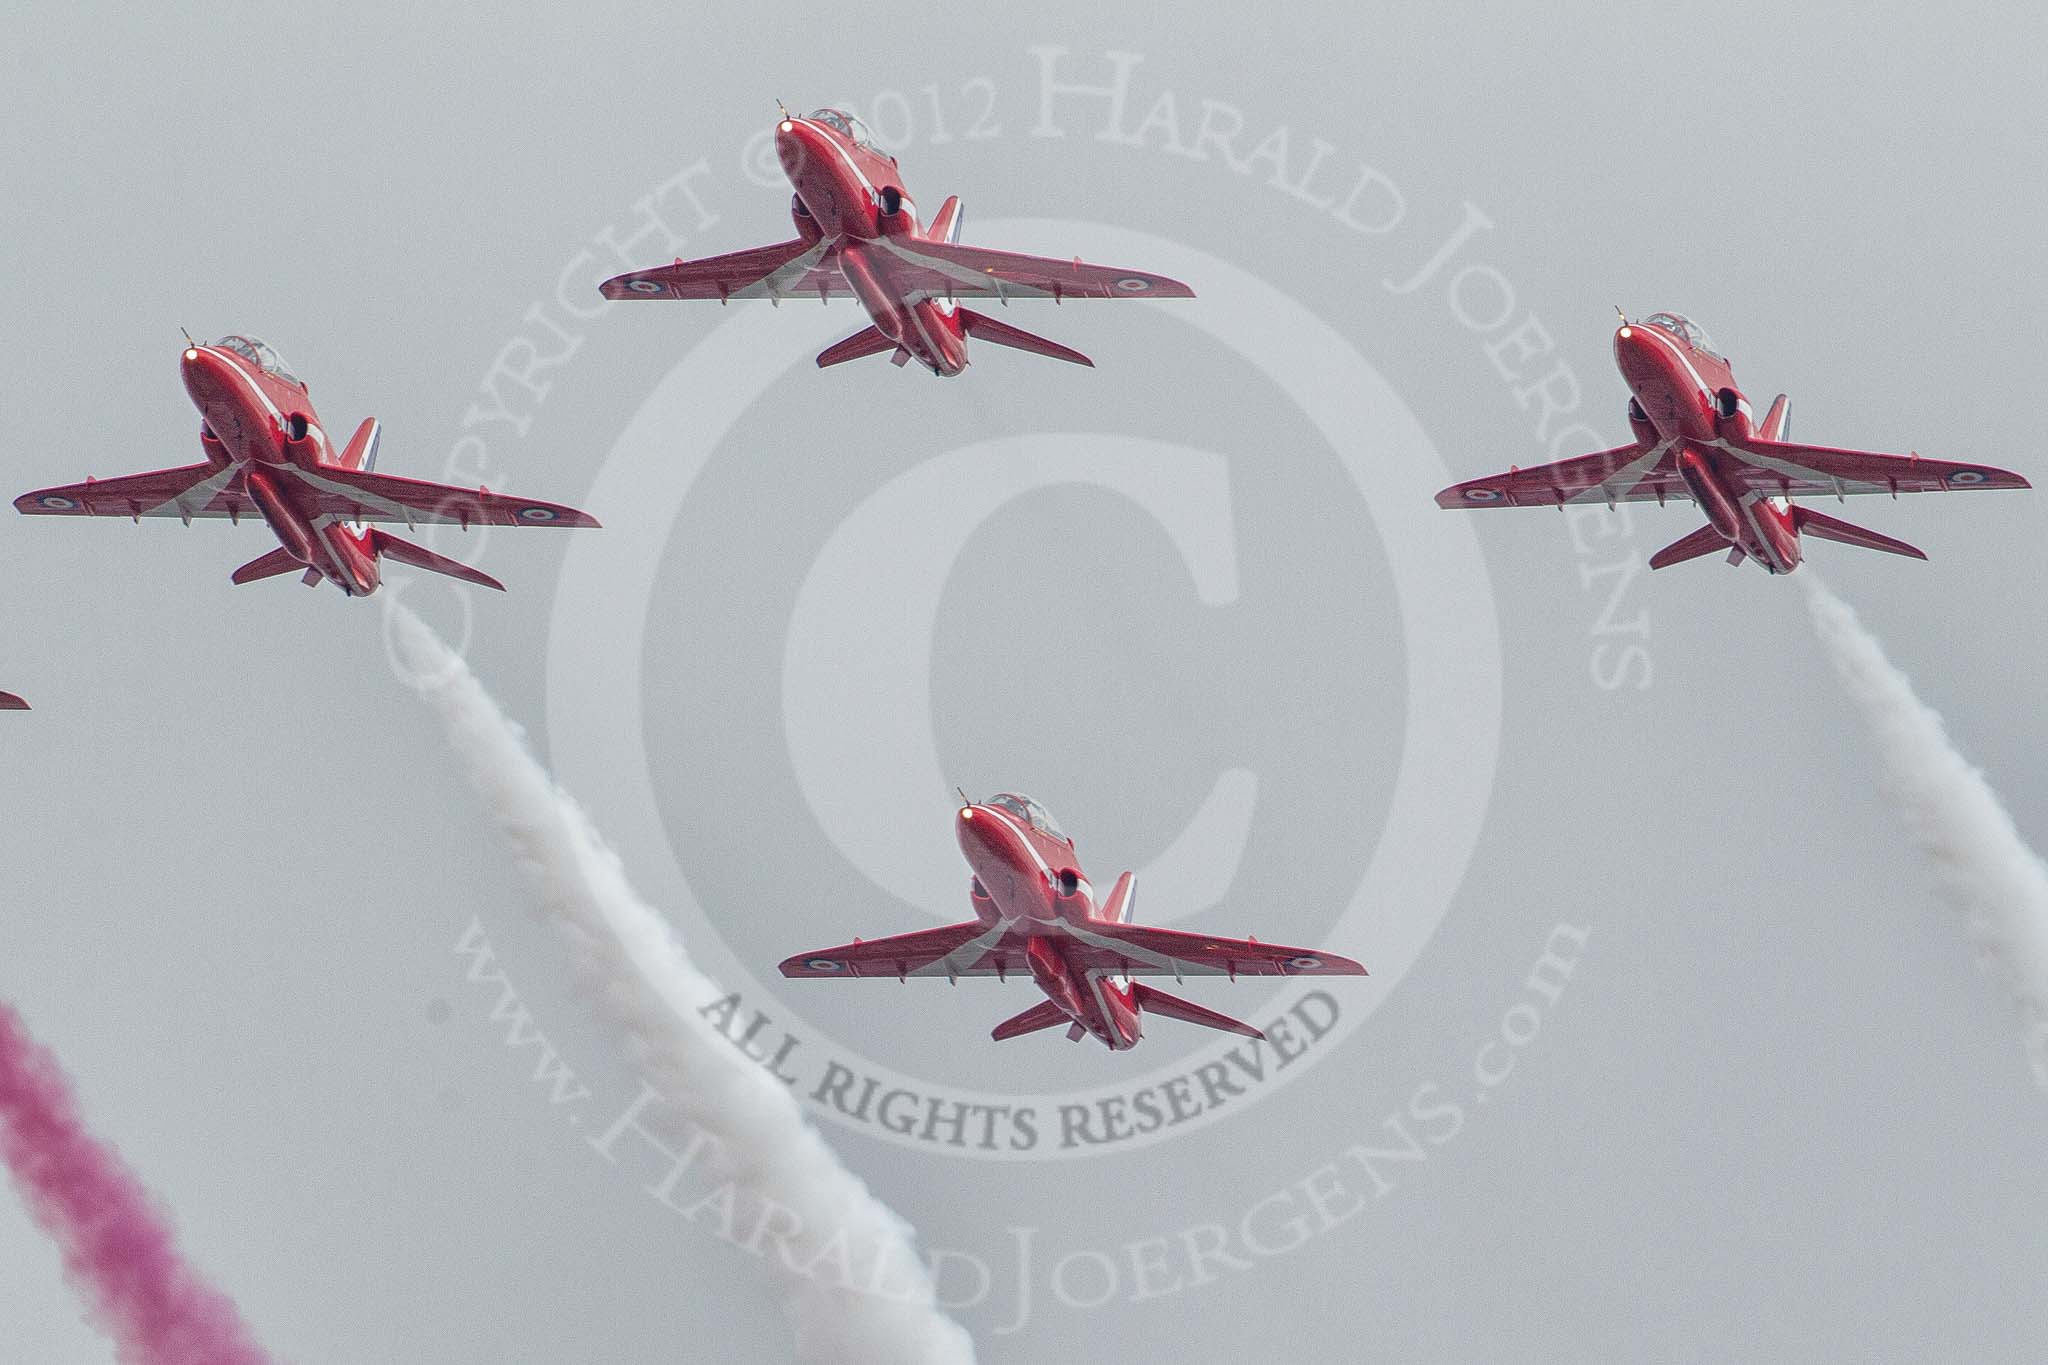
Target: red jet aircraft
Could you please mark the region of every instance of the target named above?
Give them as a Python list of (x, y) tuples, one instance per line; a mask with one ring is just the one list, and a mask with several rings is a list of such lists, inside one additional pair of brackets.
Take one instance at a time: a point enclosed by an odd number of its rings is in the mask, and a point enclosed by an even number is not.
[(1132, 976), (1363, 975), (1366, 969), (1346, 957), (1304, 949), (1134, 925), (1134, 874), (1125, 871), (1099, 910), (1090, 885), (1074, 864), (1074, 846), (1041, 805), (1023, 796), (1002, 794), (961, 806), (955, 833), (973, 873), (970, 891), (975, 920), (793, 956), (779, 965), (785, 977), (962, 977), (1028, 972), (1047, 999), (994, 1027), (997, 1042), (1063, 1024), (1071, 1041), (1091, 1034), (1114, 1050), (1128, 1050), (1142, 1037), (1141, 1015), (1147, 1012), (1253, 1038), (1265, 1036), (1247, 1024), (1134, 981)]
[(365, 419), (338, 459), (310, 403), (307, 388), (262, 341), (230, 335), (213, 343), (187, 345), (182, 358), (183, 383), (204, 419), (199, 437), (205, 461), (176, 468), (39, 490), (15, 499), (18, 511), (39, 515), (158, 517), (241, 519), (252, 508), (267, 522), (282, 546), (234, 570), (231, 581), (240, 584), (298, 571), (309, 586), (326, 578), (350, 596), (367, 596), (380, 585), (380, 557), (502, 591), (498, 580), (364, 523), (595, 527), (595, 519), (572, 508), (373, 472), (381, 428), (375, 418)]
[(1657, 313), (1634, 323), (1624, 317), (1614, 339), (1615, 358), (1631, 393), (1627, 416), (1637, 439), (1627, 446), (1454, 485), (1436, 495), (1442, 508), (1470, 508), (1689, 499), (1705, 511), (1709, 524), (1652, 555), (1649, 566), (1658, 569), (1728, 548), (1731, 565), (1751, 558), (1772, 574), (1790, 573), (1802, 561), (1802, 535), (1925, 560), (1918, 548), (1791, 502), (1797, 496), (2029, 488), (2027, 479), (1999, 468), (1791, 443), (1789, 439), (1789, 400), (1780, 394), (1758, 425), (1730, 367), (1697, 325), (1677, 314)]
[(940, 377), (957, 375), (967, 367), (967, 337), (1092, 367), (1083, 354), (955, 304), (958, 298), (1121, 298), (1193, 297), (1186, 284), (1157, 275), (960, 245), (961, 204), (949, 196), (928, 226), (922, 226), (894, 158), (879, 150), (859, 120), (829, 107), (800, 119), (784, 113), (774, 136), (778, 157), (795, 190), (791, 206), (798, 238), (776, 245), (619, 275), (600, 286), (606, 299), (766, 299), (855, 297), (874, 323), (817, 356), (820, 367), (887, 352), (898, 366), (913, 358)]

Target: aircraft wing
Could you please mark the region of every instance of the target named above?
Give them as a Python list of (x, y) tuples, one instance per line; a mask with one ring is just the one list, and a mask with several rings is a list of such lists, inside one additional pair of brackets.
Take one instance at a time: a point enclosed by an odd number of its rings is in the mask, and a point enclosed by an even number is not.
[(1670, 441), (1652, 447), (1633, 444), (1543, 465), (1512, 469), (1504, 473), (1460, 483), (1440, 491), (1435, 498), (1440, 508), (1471, 508), (1658, 501), (1692, 496), (1677, 472)]
[(1027, 971), (1021, 944), (999, 953), (1008, 934), (1008, 927), (973, 921), (853, 943), (789, 957), (779, 965), (783, 976), (791, 978), (985, 976)]
[(334, 465), (321, 465), (311, 469), (294, 468), (294, 498), (313, 515), (367, 523), (381, 523), (523, 526), (595, 527), (600, 524), (587, 513), (564, 505), (511, 497), (480, 488), (471, 489)]
[(1834, 495), (1994, 489), (2025, 489), (2031, 486), (2024, 477), (2003, 469), (1931, 459), (1794, 444), (1754, 438), (1742, 443), (1729, 442), (1730, 451), (1749, 464), (1736, 478), (1742, 487), (1771, 495)]
[(29, 710), (30, 708), (27, 702), (15, 694), (0, 692), (0, 710)]
[(909, 268), (911, 301), (946, 297), (1165, 298), (1193, 298), (1193, 291), (1183, 282), (1146, 272), (1087, 264), (1077, 258), (1061, 259), (1032, 256), (922, 238), (909, 239), (882, 237), (875, 243)]
[(1110, 971), (1132, 976), (1243, 976), (1366, 975), (1365, 968), (1355, 960), (1322, 951), (1124, 923), (1090, 921), (1067, 926), (1075, 942), (1067, 945), (1067, 958), (1085, 969)]
[(813, 243), (795, 240), (690, 262), (681, 262), (620, 275), (604, 282), (599, 291), (607, 299), (690, 299), (779, 298), (795, 296), (852, 297), (852, 289), (832, 259), (833, 244), (829, 239)]
[(21, 513), (36, 515), (151, 517), (240, 517), (254, 511), (242, 489), (238, 469), (202, 463), (180, 467), (36, 490), (18, 497), (14, 504)]

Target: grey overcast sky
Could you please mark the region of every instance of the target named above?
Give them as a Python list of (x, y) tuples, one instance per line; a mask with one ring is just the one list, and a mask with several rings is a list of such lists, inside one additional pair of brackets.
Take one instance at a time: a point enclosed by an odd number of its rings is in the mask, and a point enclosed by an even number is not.
[[(2048, 1108), (2009, 1016), (1876, 790), (1872, 755), (1815, 642), (1797, 586), (1709, 560), (1649, 576), (1641, 561), (1698, 524), (1692, 508), (1638, 508), (1627, 522), (1438, 512), (1433, 484), (1625, 440), (1612, 311), (1682, 310), (1708, 327), (1758, 404), (1789, 390), (1806, 440), (1973, 458), (2048, 477), (2039, 445), (2044, 17), (2025, 7), (1693, 5), (840, 6), (59, 5), (8, 0), (0, 49), (8, 491), (198, 459), (177, 332), (258, 334), (291, 358), (332, 429), (383, 419), (382, 467), (588, 505), (607, 529), (436, 539), (505, 580), (505, 596), (415, 592), (621, 850), (632, 876), (791, 1062), (841, 1156), (918, 1228), (986, 1361), (1175, 1360), (2041, 1359)], [(89, 1116), (173, 1209), (189, 1250), (281, 1358), (313, 1361), (780, 1361), (791, 1335), (756, 1261), (642, 1193), (659, 1170), (589, 1148), (637, 1084), (424, 709), (387, 665), (378, 604), (226, 575), (270, 544), (262, 528), (18, 520), (0, 534), (0, 682), (38, 707), (0, 726), (8, 874), (0, 987), (73, 1072)], [(1301, 1058), (1255, 1082), (1214, 1037), (1162, 1019), (1135, 1053), (986, 1036), (1028, 986), (780, 982), (783, 955), (968, 913), (944, 785), (1031, 791), (1061, 816), (1096, 883), (1148, 868), (1140, 919), (1350, 952), (1376, 971), (1316, 1002), (1249, 981), (1184, 988), (1216, 1009), (1338, 1020)], [(808, 357), (863, 321), (851, 307), (591, 306), (606, 273), (787, 238), (789, 194), (753, 162), (777, 101), (850, 106), (891, 141), (924, 212), (960, 193), (969, 241), (1184, 274), (1200, 298), (1163, 305), (1017, 303), (1004, 317), (1090, 353), (1092, 372), (981, 345), (960, 380)], [(2046, 830), (2039, 494), (1859, 501), (1843, 514), (1925, 547), (1927, 565), (1822, 545), (1813, 554), (2034, 834)], [(813, 1092), (832, 1064), (922, 1095), (1004, 1095), (1036, 1117), (1036, 1142), (1001, 1159), (827, 1115)], [(0, 1199), (0, 1358), (107, 1361), (40, 1232)], [(460, 943), (489, 941), (520, 1002), (590, 1098), (558, 1106)], [(1200, 1107), (1152, 1141), (1106, 1140), (1105, 1100)]]

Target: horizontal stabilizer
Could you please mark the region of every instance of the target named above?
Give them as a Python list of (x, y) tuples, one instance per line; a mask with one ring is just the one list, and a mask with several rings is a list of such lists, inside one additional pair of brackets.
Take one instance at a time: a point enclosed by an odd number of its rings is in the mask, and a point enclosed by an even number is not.
[(991, 1037), (997, 1041), (1003, 1041), (1070, 1022), (1069, 1017), (1052, 1000), (1045, 1000), (998, 1024), (992, 1031)]
[(1144, 1013), (1160, 1015), (1188, 1023), (1253, 1038), (1265, 1038), (1262, 1031), (1250, 1025), (1141, 983), (1134, 983), (1132, 987), (1135, 1002)]
[(975, 339), (1093, 368), (1093, 361), (1077, 351), (968, 309), (960, 308), (957, 314), (966, 334)]
[(1925, 560), (1926, 554), (1910, 544), (1831, 517), (1802, 506), (1793, 508), (1794, 525), (1801, 534), (1848, 545)]
[(1656, 552), (1649, 560), (1649, 568), (1659, 569), (1717, 552), (1729, 543), (1710, 523)]
[(236, 584), (245, 584), (299, 571), (305, 566), (284, 548), (280, 547), (237, 568), (231, 575), (231, 581)]
[(388, 558), (420, 570), (442, 574), (479, 586), (504, 591), (502, 583), (479, 570), (434, 553), (422, 547), (380, 530), (372, 529), (369, 533), (372, 550), (380, 558)]
[(23, 699), (15, 694), (0, 692), (0, 710), (8, 710), (25, 711), (30, 709), (29, 704)]
[(872, 325), (830, 346), (816, 357), (816, 366), (823, 368), (891, 350), (897, 344), (876, 327)]

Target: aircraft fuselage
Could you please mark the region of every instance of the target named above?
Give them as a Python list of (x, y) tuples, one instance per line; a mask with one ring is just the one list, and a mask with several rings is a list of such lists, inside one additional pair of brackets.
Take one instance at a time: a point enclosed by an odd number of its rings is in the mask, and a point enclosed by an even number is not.
[(1803, 558), (1789, 503), (1760, 493), (1740, 491), (1727, 473), (1744, 462), (1724, 445), (1729, 438), (1747, 439), (1754, 434), (1779, 440), (1780, 432), (1755, 432), (1750, 405), (1734, 382), (1729, 363), (1660, 326), (1643, 322), (1626, 322), (1615, 332), (1615, 361), (1632, 395), (1629, 418), (1638, 440), (1648, 447), (1669, 443), (1681, 478), (1717, 533), (1733, 547), (1774, 574), (1792, 572)]
[(815, 119), (790, 117), (780, 121), (774, 138), (778, 158), (795, 191), (792, 212), (799, 233), (808, 241), (837, 239), (837, 262), (844, 278), (877, 329), (922, 365), (944, 378), (960, 374), (967, 364), (964, 330), (952, 300), (917, 298), (895, 268), (892, 244), (922, 237), (915, 204), (903, 186), (896, 162)]
[(207, 461), (220, 469), (223, 486), (239, 475), (249, 499), (289, 555), (351, 596), (366, 596), (378, 587), (381, 573), (367, 534), (331, 517), (309, 514), (295, 495), (301, 480), (333, 457), (328, 439), (303, 387), (262, 369), (234, 351), (211, 345), (193, 345), (184, 350), (180, 371), (186, 390), (203, 418), (201, 442)]
[(1078, 969), (1065, 953), (1065, 945), (1087, 941), (1089, 924), (1098, 917), (1091, 886), (1073, 862), (1073, 845), (1039, 828), (1010, 810), (989, 805), (963, 806), (955, 825), (959, 844), (974, 874), (971, 897), (976, 917), (993, 928), (1020, 930), (1028, 935), (1026, 961), (1036, 985), (1070, 1020), (1114, 1050), (1127, 1050), (1142, 1038), (1141, 1016), (1130, 981), (1119, 973)]

